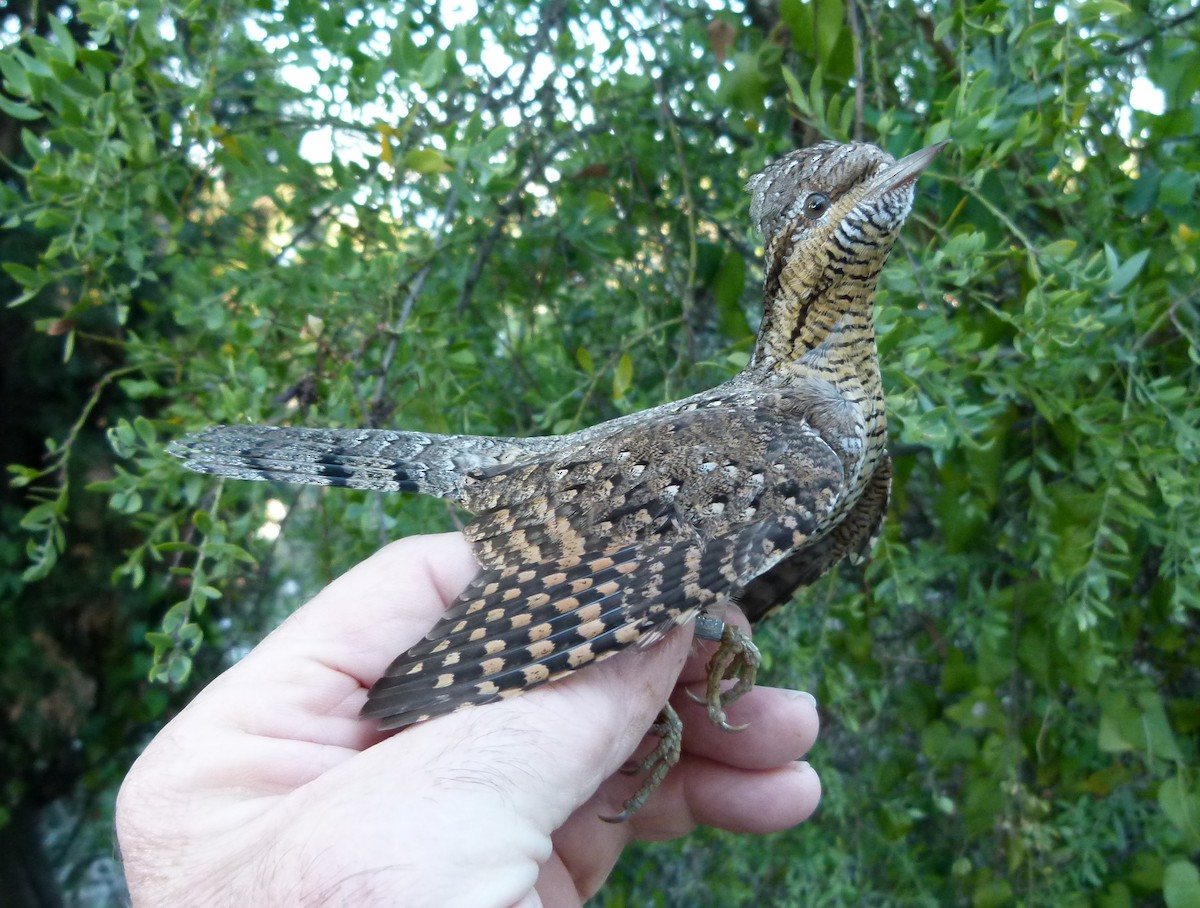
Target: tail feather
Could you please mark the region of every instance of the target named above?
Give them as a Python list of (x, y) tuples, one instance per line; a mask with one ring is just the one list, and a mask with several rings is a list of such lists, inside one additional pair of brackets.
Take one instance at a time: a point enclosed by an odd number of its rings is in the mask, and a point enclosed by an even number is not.
[(415, 492), (458, 500), (462, 498), (462, 480), (471, 470), (518, 460), (536, 446), (536, 440), (455, 436), (384, 430), (335, 430), (264, 426), (214, 426), (170, 444), (168, 452), (182, 459), (187, 469), (239, 479), (292, 482), (370, 490)]

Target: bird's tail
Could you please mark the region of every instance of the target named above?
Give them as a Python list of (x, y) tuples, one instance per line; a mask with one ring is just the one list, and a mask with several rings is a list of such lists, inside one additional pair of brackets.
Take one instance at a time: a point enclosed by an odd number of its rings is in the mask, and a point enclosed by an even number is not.
[(462, 498), (462, 479), (474, 469), (521, 461), (536, 448), (537, 440), (455, 435), (451, 436), (388, 430), (333, 430), (261, 426), (214, 426), (170, 444), (168, 452), (182, 459), (187, 469), (239, 479), (291, 482), (371, 490), (416, 492), (457, 500)]

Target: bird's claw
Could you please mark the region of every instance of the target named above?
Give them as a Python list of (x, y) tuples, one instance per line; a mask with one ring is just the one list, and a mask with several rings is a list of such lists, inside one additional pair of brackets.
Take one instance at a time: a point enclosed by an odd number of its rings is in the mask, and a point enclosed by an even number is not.
[[(748, 727), (748, 723), (735, 726), (729, 724), (722, 709), (715, 718), (710, 708), (709, 714), (710, 720), (724, 731), (731, 732), (738, 732), (743, 730)], [(685, 688), (685, 693), (693, 702), (701, 704), (709, 704), (707, 696), (701, 696)], [(732, 701), (722, 698), (722, 707)]]
[(637, 792), (625, 803), (622, 811), (614, 816), (601, 816), (602, 820), (612, 823), (624, 822), (640, 809), (659, 786), (670, 770), (680, 759), (682, 740), (682, 724), (675, 710), (668, 704), (663, 708), (649, 732), (660, 739), (647, 755), (622, 767), (622, 773), (631, 775), (644, 772), (646, 777)]
[[(720, 643), (709, 662), (705, 697), (701, 698), (689, 693), (696, 701), (706, 703), (709, 718), (711, 722), (726, 731), (742, 731), (747, 725), (732, 726), (727, 722), (725, 711), (727, 707), (753, 688), (761, 661), (761, 655), (749, 635), (738, 627), (725, 625), (720, 637)], [(723, 691), (720, 685), (727, 680), (735, 681), (733, 686)]]

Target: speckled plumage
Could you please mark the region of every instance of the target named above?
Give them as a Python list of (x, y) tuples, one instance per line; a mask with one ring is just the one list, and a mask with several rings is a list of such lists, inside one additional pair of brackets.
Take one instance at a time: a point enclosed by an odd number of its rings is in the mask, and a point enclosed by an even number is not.
[[(750, 180), (751, 215), (765, 242), (764, 318), (752, 360), (741, 374), (712, 390), (563, 436), (527, 438), (431, 435), (419, 432), (218, 426), (184, 439), (171, 448), (193, 470), (235, 477), (414, 492), (451, 498), (475, 516), (465, 529), (482, 570), (425, 639), (397, 658), (370, 692), (363, 714), (390, 729), (512, 695), (630, 647), (645, 647), (701, 613), (720, 617), (727, 603), (738, 601), (753, 622), (766, 617), (842, 558), (869, 549), (886, 511), (891, 472), (873, 324), (873, 297), (880, 270), (911, 207), (914, 182), (941, 147), (928, 148), (898, 162), (872, 145), (826, 143), (786, 155)], [(723, 677), (743, 677), (732, 697), (749, 687), (758, 657), (751, 644), (726, 634), (708, 690), (709, 715), (721, 725), (731, 694), (719, 692)], [(667, 733), (675, 750), (651, 770), (655, 784), (677, 756), (678, 737)], [(650, 792), (642, 791), (628, 807), (635, 810)], [(659, 730), (675, 719), (667, 706)]]

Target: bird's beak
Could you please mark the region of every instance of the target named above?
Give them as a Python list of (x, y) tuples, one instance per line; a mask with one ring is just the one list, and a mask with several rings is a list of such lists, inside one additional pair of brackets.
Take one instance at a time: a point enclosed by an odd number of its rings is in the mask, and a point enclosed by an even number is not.
[(914, 182), (929, 165), (948, 142), (943, 141), (913, 153), (896, 162), (877, 175), (873, 182), (878, 191), (886, 192)]

